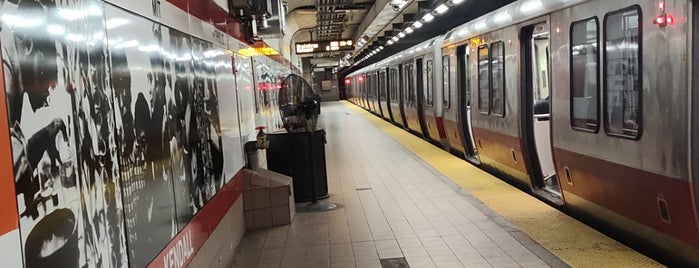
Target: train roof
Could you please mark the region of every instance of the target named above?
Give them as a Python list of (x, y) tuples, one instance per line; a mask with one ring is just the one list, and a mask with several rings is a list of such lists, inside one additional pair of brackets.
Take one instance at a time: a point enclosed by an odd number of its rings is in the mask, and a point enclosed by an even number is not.
[(445, 34), (430, 39), (407, 49), (402, 52), (362, 68), (348, 75), (353, 76), (373, 70), (377, 68), (385, 67), (392, 63), (420, 55), (426, 54), (430, 52), (429, 47), (434, 46), (439, 48), (462, 42), (471, 38), (494, 31), (501, 28), (520, 23), (542, 16), (549, 13), (586, 2), (591, 0), (519, 0), (454, 28)]
[(442, 41), (443, 35), (441, 35), (424, 41), (401, 52), (377, 62), (364, 67), (352, 73), (347, 76), (354, 76), (358, 74), (365, 73), (378, 68), (383, 68), (388, 66), (396, 62), (400, 62), (404, 60), (411, 59), (415, 57), (433, 52), (434, 51), (428, 48), (434, 47)]
[(507, 5), (503, 7), (456, 27), (445, 34), (445, 38), (441, 45), (442, 47), (461, 42), (474, 37), (497, 30), (501, 28), (520, 23), (572, 6), (589, 1), (591, 0), (520, 0)]

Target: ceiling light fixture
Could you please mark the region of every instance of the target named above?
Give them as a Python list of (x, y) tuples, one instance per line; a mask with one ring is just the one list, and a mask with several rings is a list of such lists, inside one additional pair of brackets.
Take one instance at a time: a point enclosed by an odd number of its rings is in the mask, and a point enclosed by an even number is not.
[(438, 14), (442, 14), (446, 12), (449, 8), (446, 4), (442, 4), (438, 6), (435, 10), (436, 13)]

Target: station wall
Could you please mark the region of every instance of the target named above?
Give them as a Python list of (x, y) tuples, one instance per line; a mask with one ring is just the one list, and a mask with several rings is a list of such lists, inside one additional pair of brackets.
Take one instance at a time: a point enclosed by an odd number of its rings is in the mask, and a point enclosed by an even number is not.
[(222, 257), (231, 256), (244, 230), (241, 195), (241, 169), (245, 164), (242, 145), (255, 137), (255, 126), (263, 125), (274, 131), (281, 127), (275, 101), (281, 81), (290, 71), (284, 65), (266, 57), (239, 53), (251, 48), (242, 43), (241, 27), (211, 1), (75, 0), (54, 1), (0, 0), (0, 40), (4, 93), (0, 95), (0, 253), (5, 267), (184, 267), (194, 260), (200, 264), (226, 264)]

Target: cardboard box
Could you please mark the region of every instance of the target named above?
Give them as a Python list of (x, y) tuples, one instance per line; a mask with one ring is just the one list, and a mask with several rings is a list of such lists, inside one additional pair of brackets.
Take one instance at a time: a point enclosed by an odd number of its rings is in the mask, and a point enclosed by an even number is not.
[(292, 178), (288, 176), (264, 169), (259, 169), (255, 170), (245, 169), (245, 187), (243, 195), (246, 228), (250, 230), (290, 224), (295, 215), (295, 204), (293, 192), (293, 186)]

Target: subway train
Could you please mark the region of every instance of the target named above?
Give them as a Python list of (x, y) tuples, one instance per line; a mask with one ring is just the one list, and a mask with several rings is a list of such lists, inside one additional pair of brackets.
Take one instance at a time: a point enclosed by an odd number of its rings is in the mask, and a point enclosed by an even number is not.
[(699, 12), (693, 1), (635, 0), (606, 1), (598, 0), (520, 0), (450, 30), (445, 34), (431, 39), (347, 75), (345, 81), (350, 101), (488, 171), (544, 201), (635, 245), (644, 252), (668, 264), (699, 266), (699, 220), (697, 216), (699, 183), (693, 174), (699, 170), (699, 145), (692, 140), (699, 132), (699, 116), (691, 116), (694, 104), (699, 104), (699, 94), (691, 94), (699, 85), (699, 55), (694, 44), (698, 40)]

